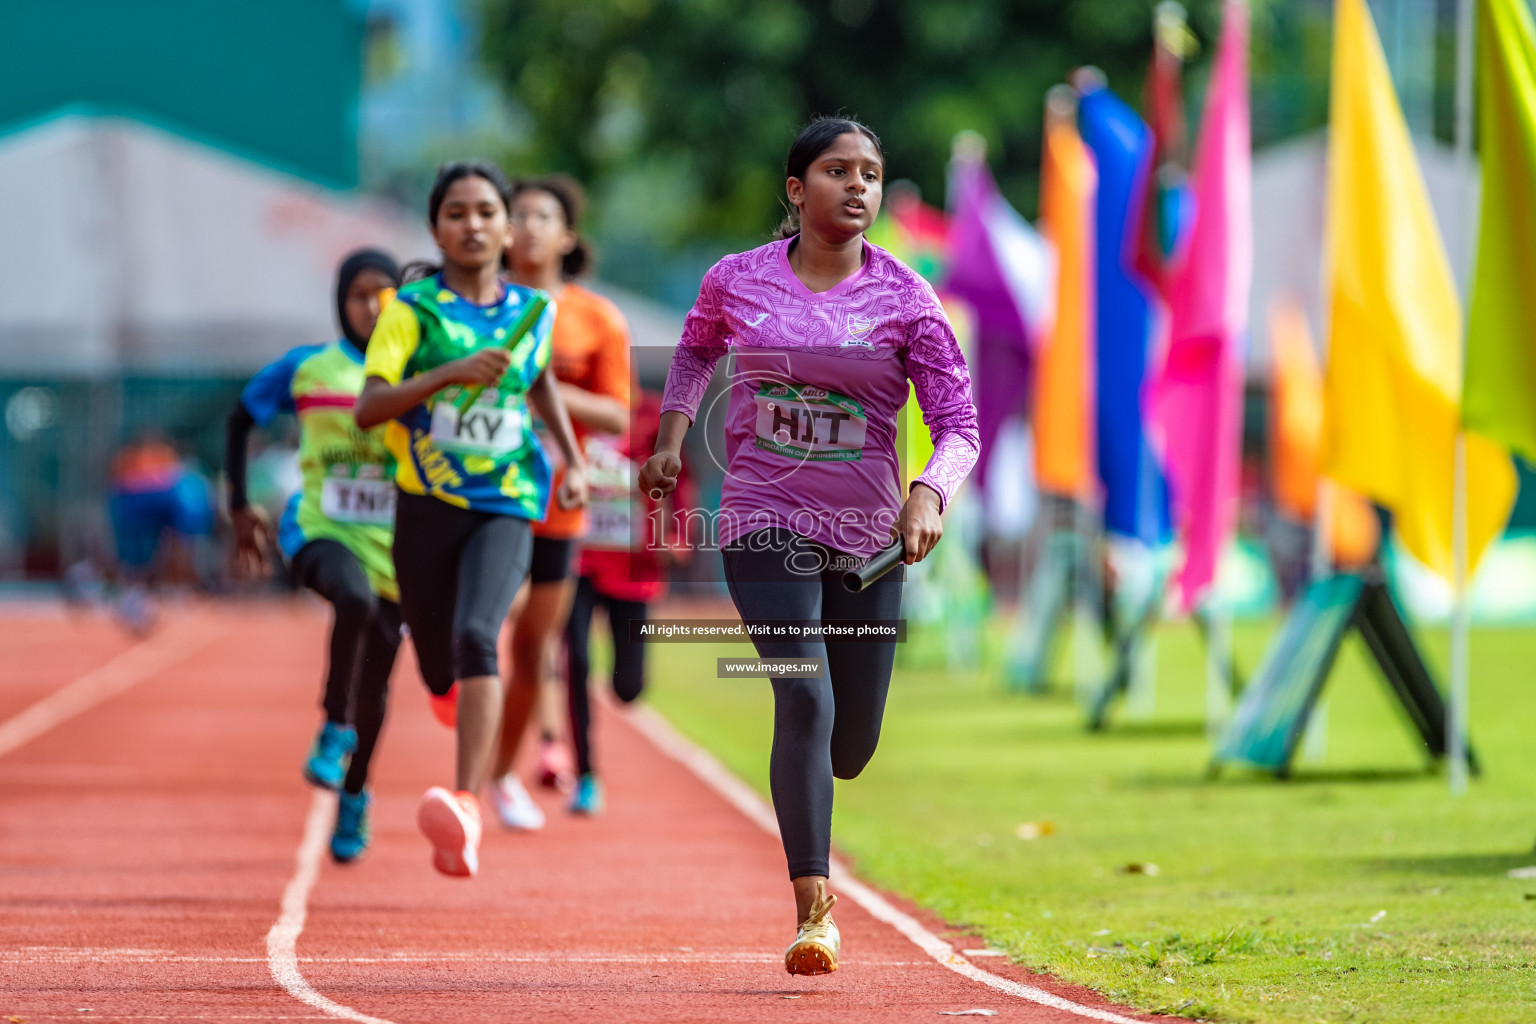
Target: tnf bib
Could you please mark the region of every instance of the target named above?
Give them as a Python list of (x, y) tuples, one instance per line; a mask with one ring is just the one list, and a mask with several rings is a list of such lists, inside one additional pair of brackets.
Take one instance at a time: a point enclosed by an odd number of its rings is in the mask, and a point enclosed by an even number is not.
[(364, 465), (353, 468), (343, 464), (335, 464), (321, 483), (320, 511), (333, 522), (389, 526), (394, 522), (396, 488), (393, 482), (384, 478), (382, 466)]
[(867, 414), (862, 405), (849, 397), (819, 387), (764, 383), (754, 397), (757, 408), (755, 445), (759, 448), (804, 461), (861, 461), (867, 432)]

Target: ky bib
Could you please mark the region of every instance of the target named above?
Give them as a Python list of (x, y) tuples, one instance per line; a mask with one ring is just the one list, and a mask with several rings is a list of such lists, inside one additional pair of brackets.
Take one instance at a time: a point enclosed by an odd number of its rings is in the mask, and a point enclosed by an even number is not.
[(459, 392), (451, 387), (445, 390), (433, 404), (431, 436), (439, 448), (459, 454), (477, 455), (496, 459), (516, 451), (524, 445), (528, 429), (526, 409), (516, 395), (505, 395), (493, 389), (486, 389), (476, 402), (461, 414), (454, 403)]

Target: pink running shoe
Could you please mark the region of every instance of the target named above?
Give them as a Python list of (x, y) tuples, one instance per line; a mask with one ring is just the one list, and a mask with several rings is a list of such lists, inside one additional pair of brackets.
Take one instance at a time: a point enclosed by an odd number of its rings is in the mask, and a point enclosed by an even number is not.
[(537, 772), (539, 784), (545, 788), (554, 789), (562, 793), (570, 792), (575, 784), (574, 761), (566, 745), (556, 740), (543, 740), (541, 744)]
[(450, 729), (456, 728), (457, 712), (460, 685), (456, 680), (446, 695), (439, 696), (429, 692), (429, 702), (433, 715), (441, 724)]
[(455, 877), (474, 877), (478, 870), (478, 846), (483, 832), (477, 798), (468, 792), (450, 793), (445, 787), (435, 786), (428, 789), (418, 804), (417, 818), (419, 831), (434, 845), (433, 866), (441, 873)]

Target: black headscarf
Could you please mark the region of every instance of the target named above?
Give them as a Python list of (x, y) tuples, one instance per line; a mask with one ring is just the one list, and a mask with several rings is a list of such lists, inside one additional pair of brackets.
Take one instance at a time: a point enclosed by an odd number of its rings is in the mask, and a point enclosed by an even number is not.
[(395, 287), (400, 285), (400, 271), (394, 259), (382, 250), (366, 248), (355, 251), (346, 257), (338, 269), (335, 297), (336, 312), (344, 336), (360, 350), (366, 349), (369, 338), (358, 335), (350, 323), (345, 310), (346, 296), (354, 280), (365, 269), (376, 269), (388, 276)]

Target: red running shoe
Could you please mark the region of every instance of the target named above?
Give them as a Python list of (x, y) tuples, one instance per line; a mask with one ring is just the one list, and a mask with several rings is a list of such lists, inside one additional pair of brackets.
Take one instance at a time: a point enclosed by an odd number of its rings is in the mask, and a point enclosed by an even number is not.
[(537, 772), (540, 786), (564, 793), (570, 792), (575, 784), (574, 761), (567, 747), (557, 740), (543, 740), (541, 744)]
[(444, 726), (451, 729), (456, 728), (458, 702), (460, 685), (456, 680), (446, 695), (440, 696), (429, 692), (429, 703), (434, 717)]

